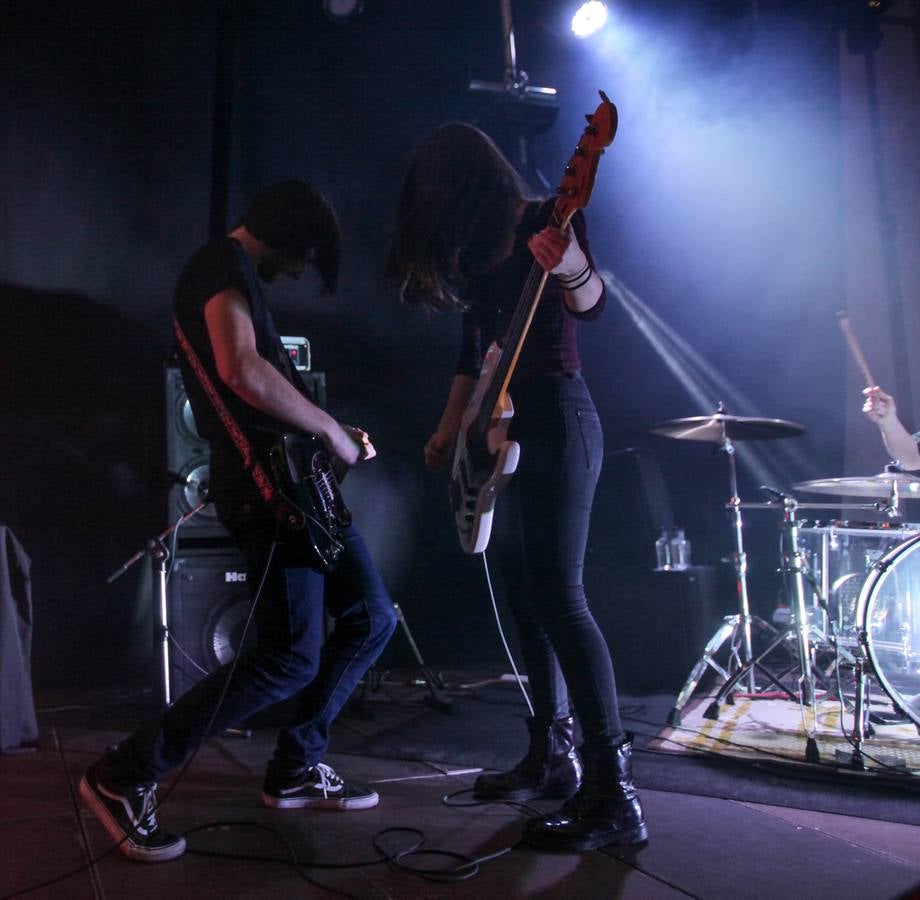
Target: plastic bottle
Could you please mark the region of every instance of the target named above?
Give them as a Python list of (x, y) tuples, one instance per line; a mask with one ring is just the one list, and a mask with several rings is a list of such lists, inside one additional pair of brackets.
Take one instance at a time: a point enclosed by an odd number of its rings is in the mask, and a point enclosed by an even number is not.
[(657, 566), (656, 571), (670, 571), (671, 567), (671, 538), (667, 529), (662, 529), (661, 533), (655, 544)]
[(686, 537), (683, 529), (675, 529), (674, 533), (670, 540), (670, 567), (674, 570), (685, 570), (690, 568), (690, 544)]

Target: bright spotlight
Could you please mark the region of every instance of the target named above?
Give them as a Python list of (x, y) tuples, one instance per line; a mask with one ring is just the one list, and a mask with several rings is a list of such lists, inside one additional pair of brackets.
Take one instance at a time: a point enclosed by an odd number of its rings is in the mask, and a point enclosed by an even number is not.
[(580, 38), (586, 38), (600, 29), (606, 22), (608, 15), (608, 10), (606, 4), (600, 0), (590, 0), (581, 5), (574, 15), (571, 24), (573, 33)]

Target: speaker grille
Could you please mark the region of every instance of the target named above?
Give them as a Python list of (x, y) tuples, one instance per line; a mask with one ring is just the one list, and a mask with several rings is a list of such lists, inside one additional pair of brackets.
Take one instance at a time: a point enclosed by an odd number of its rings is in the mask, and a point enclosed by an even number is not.
[[(244, 628), (251, 609), (251, 599), (242, 554), (230, 550), (216, 554), (181, 556), (176, 558), (170, 577), (167, 610), (170, 635), (170, 676), (172, 698), (177, 698), (206, 675), (233, 659), (240, 650)], [(255, 629), (254, 623), (247, 634), (246, 648), (254, 641)]]
[[(165, 371), (166, 469), (185, 483), (171, 485), (167, 500), (167, 517), (170, 524), (189, 512), (206, 498), (209, 485), (209, 445), (198, 433), (194, 417), (185, 390), (180, 371), (177, 367), (167, 367)], [(226, 532), (220, 524), (213, 505), (209, 504), (181, 527), (179, 538), (226, 536)]]

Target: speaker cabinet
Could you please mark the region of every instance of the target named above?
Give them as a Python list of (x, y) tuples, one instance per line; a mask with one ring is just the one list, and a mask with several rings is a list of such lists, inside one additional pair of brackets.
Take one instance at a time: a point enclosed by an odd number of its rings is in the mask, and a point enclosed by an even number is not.
[(715, 571), (713, 566), (695, 566), (683, 571), (656, 571), (643, 567), (612, 569), (601, 566), (585, 566), (585, 584), (591, 610), (610, 647), (618, 687), (624, 691), (640, 693), (676, 693), (701, 655), (705, 645), (722, 621), (717, 599)]
[[(241, 638), (251, 607), (251, 596), (246, 580), (245, 564), (241, 554), (231, 549), (219, 553), (180, 556), (175, 559), (168, 585), (167, 608), (167, 623), (172, 639), (169, 646), (171, 694), (173, 701), (206, 675), (233, 659), (240, 649)], [(247, 647), (254, 638), (254, 625), (251, 625), (247, 637)]]
[[(208, 497), (210, 459), (209, 445), (198, 433), (179, 367), (166, 367), (165, 372), (166, 466), (170, 479), (178, 482), (170, 486), (167, 502), (168, 522), (172, 524)], [(208, 504), (180, 528), (179, 539), (226, 538), (227, 534), (217, 517), (214, 505)], [(323, 372), (297, 371), (314, 404), (326, 408), (326, 380)]]
[(607, 454), (594, 499), (587, 557), (587, 561), (615, 567), (646, 566), (650, 568), (656, 565), (654, 544), (663, 529), (673, 529), (674, 521), (669, 493), (657, 457), (649, 450), (629, 448)]
[[(168, 523), (172, 524), (206, 499), (209, 482), (209, 445), (199, 434), (178, 366), (165, 369), (166, 461), (166, 467), (172, 479), (180, 482), (170, 486), (167, 502)], [(180, 527), (179, 538), (226, 537), (226, 532), (219, 522), (213, 505), (209, 504)]]

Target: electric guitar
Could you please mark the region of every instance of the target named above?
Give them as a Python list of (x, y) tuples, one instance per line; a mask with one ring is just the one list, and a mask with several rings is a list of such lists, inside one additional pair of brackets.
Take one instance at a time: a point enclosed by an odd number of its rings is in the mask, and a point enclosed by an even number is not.
[[(331, 455), (320, 438), (310, 434), (284, 433), (269, 451), (269, 468), (276, 495), (274, 510), (285, 526), (292, 531), (302, 532), (313, 553), (314, 563), (321, 572), (327, 573), (333, 570), (344, 547), (341, 541), (344, 531), (351, 525), (352, 517), (341, 494), (340, 484), (348, 470), (346, 464)], [(361, 432), (362, 459), (371, 459), (376, 454), (367, 434)]]
[[(449, 496), (462, 549), (470, 555), (486, 550), (490, 536), (495, 502), (498, 494), (516, 470), (520, 456), (520, 445), (506, 439), (513, 409), (508, 386), (549, 275), (535, 262), (526, 281), (504, 338), (489, 347), (472, 397), (462, 417), (455, 449), (449, 485)], [(551, 225), (565, 229), (576, 211), (588, 204), (600, 157), (615, 137), (618, 119), (615, 105), (600, 91), (601, 102), (594, 113), (586, 116), (588, 124), (565, 170), (551, 218)]]

